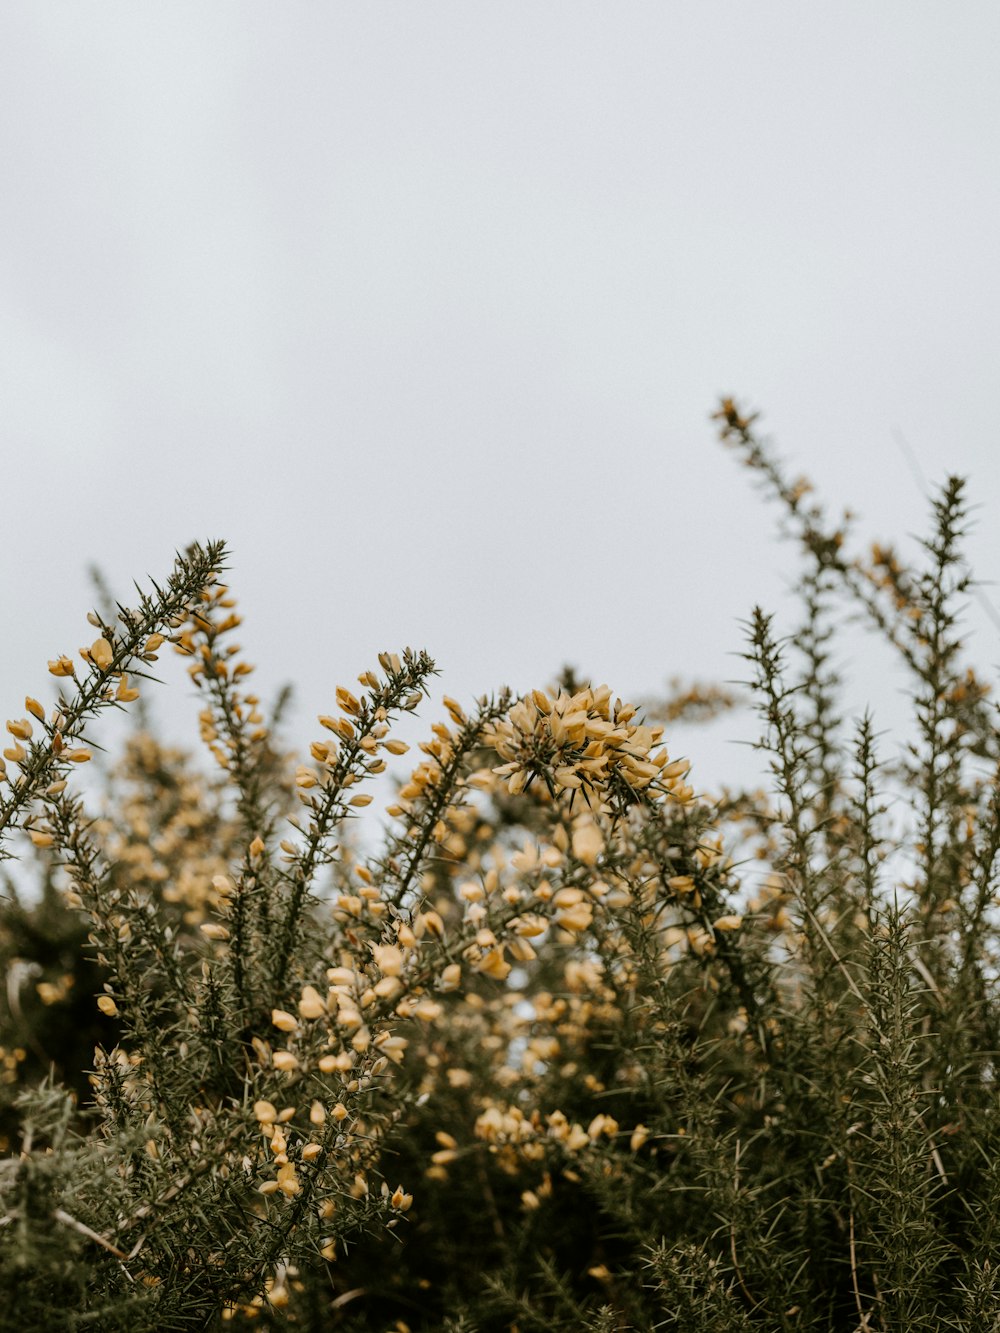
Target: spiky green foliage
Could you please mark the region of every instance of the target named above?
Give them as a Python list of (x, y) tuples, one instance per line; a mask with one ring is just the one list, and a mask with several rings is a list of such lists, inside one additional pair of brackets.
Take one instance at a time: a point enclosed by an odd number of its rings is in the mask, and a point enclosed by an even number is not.
[[(13, 724), (0, 812), (35, 896), (10, 894), (0, 913), (0, 946), (11, 976), (0, 1020), (0, 1105), (8, 1155), (0, 1165), (0, 1294), (12, 1326), (28, 1329), (171, 1330), (234, 1328), (465, 1333), (700, 1333), (900, 1333), (1000, 1329), (997, 930), (1000, 732), (985, 680), (966, 659), (961, 616), (973, 584), (961, 551), (969, 513), (962, 482), (950, 478), (933, 503), (930, 534), (912, 563), (885, 546), (857, 555), (846, 523), (831, 524), (730, 399), (717, 412), (723, 437), (783, 507), (785, 530), (802, 550), (798, 629), (781, 637), (771, 616), (755, 609), (747, 626), (745, 685), (758, 710), (768, 792), (699, 793), (687, 763), (667, 755), (659, 719), (709, 717), (737, 701), (723, 690), (685, 687), (641, 716), (606, 689), (566, 673), (552, 689), (446, 705), (411, 772), (399, 774), (380, 848), (361, 855), (349, 823), (405, 748), (391, 736), (395, 717), (422, 704), (435, 664), (422, 652), (385, 653), (353, 690), (338, 686), (305, 763), (284, 753), (231, 637), (240, 620), (219, 578), (222, 548), (193, 549), (137, 611), (102, 612), (76, 693)], [(128, 704), (163, 635), (184, 658), (203, 699), (199, 728), (214, 769), (137, 732), (102, 791), (76, 792), (68, 757), (101, 707)], [(839, 668), (846, 623), (861, 615), (910, 673), (913, 727), (895, 745), (869, 716), (847, 719)]]

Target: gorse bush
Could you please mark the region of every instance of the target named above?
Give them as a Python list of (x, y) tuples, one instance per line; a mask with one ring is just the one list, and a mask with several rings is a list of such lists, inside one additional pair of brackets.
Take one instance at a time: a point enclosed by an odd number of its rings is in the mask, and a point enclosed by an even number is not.
[[(190, 548), (136, 606), (92, 613), (91, 647), (48, 664), (61, 690), (53, 708), (28, 697), (23, 718), (8, 721), (0, 823), (19, 868), (0, 911), (8, 983), (1, 1017), (0, 1275), (5, 1326), (27, 1330), (182, 1330), (238, 1328), (557, 1333), (670, 1330), (927, 1333), (1000, 1328), (997, 923), (1000, 731), (986, 685), (963, 657), (960, 616), (973, 585), (961, 551), (968, 514), (962, 482), (949, 479), (934, 502), (931, 532), (913, 563), (886, 547), (852, 555), (851, 532), (830, 522), (730, 400), (717, 412), (723, 438), (783, 504), (787, 531), (801, 548), (800, 628), (784, 640), (759, 610), (750, 621), (744, 660), (771, 775), (768, 792), (702, 793), (663, 727), (728, 707), (726, 690), (682, 690), (645, 714), (569, 671), (550, 688), (444, 704), (411, 771), (396, 784), (379, 850), (362, 854), (349, 821), (372, 800), (373, 779), (407, 751), (393, 725), (427, 699), (435, 664), (421, 651), (388, 652), (350, 688), (336, 687), (305, 762), (283, 750), (276, 721), (250, 689), (221, 545)], [(136, 729), (106, 781), (78, 792), (73, 779), (102, 710), (132, 707), (161, 651), (181, 653), (201, 697), (200, 730), (211, 765)], [(850, 610), (862, 612), (909, 669), (913, 730), (894, 750), (868, 717), (847, 721), (830, 639)]]

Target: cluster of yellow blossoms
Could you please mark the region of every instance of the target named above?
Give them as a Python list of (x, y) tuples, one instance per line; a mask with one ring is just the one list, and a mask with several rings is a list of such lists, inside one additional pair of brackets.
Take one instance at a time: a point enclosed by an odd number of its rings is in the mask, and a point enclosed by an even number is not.
[[(612, 1116), (602, 1113), (596, 1114), (586, 1127), (575, 1121), (571, 1122), (560, 1109), (544, 1115), (536, 1108), (527, 1114), (518, 1106), (490, 1101), (475, 1120), (474, 1131), (475, 1138), (489, 1145), (490, 1151), (498, 1155), (500, 1165), (511, 1175), (519, 1170), (518, 1161), (543, 1162), (553, 1147), (568, 1155), (578, 1154), (602, 1141), (615, 1141), (621, 1133), (618, 1121)], [(645, 1125), (639, 1124), (629, 1133), (628, 1142), (631, 1152), (637, 1152), (647, 1140), (649, 1132)]]
[(562, 792), (581, 795), (590, 805), (618, 810), (634, 803), (642, 792), (655, 798), (667, 795), (680, 803), (691, 801), (695, 792), (684, 780), (690, 768), (686, 760), (671, 762), (662, 742), (663, 727), (634, 723), (635, 708), (616, 699), (607, 685), (567, 694), (564, 690), (553, 699), (542, 690), (534, 690), (511, 708), (507, 716), (494, 724), (485, 738), (504, 762), (492, 771), (506, 780), (508, 793), (521, 794), (538, 778), (553, 798)]

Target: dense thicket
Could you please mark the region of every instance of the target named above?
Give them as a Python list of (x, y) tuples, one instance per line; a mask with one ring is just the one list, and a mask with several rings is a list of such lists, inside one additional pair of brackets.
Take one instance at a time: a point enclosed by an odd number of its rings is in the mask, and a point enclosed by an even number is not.
[[(995, 1237), (1000, 1193), (997, 961), (1000, 730), (985, 680), (964, 657), (960, 617), (973, 586), (961, 551), (968, 513), (962, 482), (951, 478), (934, 500), (930, 534), (912, 563), (884, 546), (858, 555), (730, 400), (717, 413), (723, 437), (778, 499), (802, 557), (797, 632), (781, 640), (763, 611), (752, 612), (744, 658), (772, 779), (767, 792), (701, 792), (687, 760), (667, 753), (670, 724), (727, 707), (725, 690), (683, 690), (643, 716), (607, 688), (572, 676), (516, 700), (504, 692), (466, 707), (448, 697), (412, 767), (399, 772), (380, 849), (362, 854), (349, 820), (372, 800), (372, 780), (407, 751), (392, 728), (427, 699), (435, 665), (420, 651), (388, 652), (350, 688), (337, 687), (307, 756), (289, 756), (250, 682), (221, 545), (191, 548), (133, 607), (92, 612), (92, 645), (49, 663), (60, 697), (9, 721), (0, 793), (0, 831), (17, 866), (0, 907), (7, 991), (0, 999), (0, 1300), (11, 1328), (127, 1332), (236, 1328), (557, 1333), (670, 1330), (928, 1333), (1000, 1329)], [(210, 765), (137, 727), (107, 779), (81, 795), (73, 779), (103, 709), (133, 707), (162, 649), (183, 654), (202, 699), (199, 727)], [(896, 746), (867, 718), (845, 720), (830, 638), (859, 610), (909, 671), (913, 730)]]

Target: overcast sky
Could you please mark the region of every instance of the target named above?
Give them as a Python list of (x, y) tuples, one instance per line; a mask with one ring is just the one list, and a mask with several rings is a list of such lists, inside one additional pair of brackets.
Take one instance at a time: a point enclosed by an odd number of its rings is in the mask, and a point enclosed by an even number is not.
[[(893, 537), (922, 527), (927, 502), (897, 437), (903, 436), (927, 484), (964, 471), (983, 507), (972, 547), (982, 577), (1000, 577), (997, 373), (1000, 324), (1000, 8), (994, 3), (518, 3), (112, 3), (6, 5), (0, 23), (0, 370), (4, 491), (0, 692), (7, 717), (46, 686), (45, 660), (89, 641), (87, 563), (98, 562), (126, 597), (131, 577), (166, 573), (174, 550), (195, 538), (225, 536), (262, 691), (291, 678), (298, 688), (297, 739), (381, 648), (427, 647), (456, 696), (544, 684), (567, 659), (627, 696), (655, 693), (667, 676), (732, 677), (751, 605), (780, 608), (791, 573), (788, 550), (773, 541), (774, 517), (715, 438), (707, 416), (722, 391), (760, 407), (785, 456), (838, 508), (851, 504), (869, 537)], [(194, 721), (180, 664), (170, 663), (163, 715), (175, 736)], [(892, 714), (892, 678), (862, 670), (858, 698)], [(975, 609), (986, 664), (1000, 660), (1000, 636)], [(707, 740), (703, 772), (721, 777), (728, 752)]]

